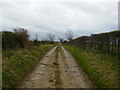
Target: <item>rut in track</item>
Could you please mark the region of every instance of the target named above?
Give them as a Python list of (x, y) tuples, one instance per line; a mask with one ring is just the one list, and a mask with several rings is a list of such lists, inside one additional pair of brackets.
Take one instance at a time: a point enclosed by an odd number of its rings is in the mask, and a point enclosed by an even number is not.
[(75, 60), (70, 53), (65, 50), (63, 46), (56, 46), (45, 55), (36, 67), (34, 71), (30, 73), (30, 75), (26, 77), (24, 81), (20, 84), (19, 88), (94, 88), (95, 86), (93, 84), (84, 72), (78, 65)]

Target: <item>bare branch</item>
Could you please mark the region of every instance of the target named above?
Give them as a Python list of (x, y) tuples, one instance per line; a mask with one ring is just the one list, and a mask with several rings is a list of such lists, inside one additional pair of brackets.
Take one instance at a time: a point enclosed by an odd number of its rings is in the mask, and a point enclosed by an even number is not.
[(55, 35), (50, 33), (47, 34), (48, 39), (52, 42), (54, 42), (55, 38)]
[(73, 40), (73, 32), (69, 29), (67, 33), (66, 34), (68, 40), (71, 41)]
[(59, 38), (60, 42), (63, 42), (63, 39), (61, 38)]

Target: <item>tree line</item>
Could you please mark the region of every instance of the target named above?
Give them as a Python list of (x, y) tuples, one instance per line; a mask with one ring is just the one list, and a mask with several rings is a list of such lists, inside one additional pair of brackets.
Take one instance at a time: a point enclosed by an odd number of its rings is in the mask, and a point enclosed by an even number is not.
[(120, 51), (120, 32), (119, 30), (115, 30), (117, 31), (114, 31), (106, 33), (95, 34), (91, 34), (91, 36), (84, 36), (77, 38), (73, 40), (72, 41), (70, 44), (78, 47), (84, 50), (96, 50), (106, 52), (112, 54), (119, 55)]
[[(91, 34), (91, 36), (85, 36), (79, 37), (75, 39), (73, 39), (73, 32), (69, 30), (67, 30), (69, 31), (65, 34), (68, 41), (66, 41), (61, 38), (59, 38), (60, 42), (64, 43), (68, 43), (70, 45), (76, 46), (84, 50), (94, 50), (94, 51), (96, 50), (106, 52), (112, 54), (119, 55), (120, 51), (120, 31), (118, 30), (110, 32), (97, 34)], [(13, 32), (9, 31), (3, 31), (2, 34), (2, 49), (16, 48), (20, 47), (22, 48), (29, 47), (33, 45), (44, 44), (54, 44), (55, 36), (54, 34), (48, 33), (46, 37), (47, 39), (48, 40), (40, 41), (38, 39), (38, 35), (36, 35), (36, 38), (32, 41), (29, 40), (29, 36), (30, 37), (28, 33), (27, 29), (21, 28), (15, 28), (14, 27)]]
[(5, 31), (5, 30), (1, 32), (0, 33), (1, 35), (2, 33), (2, 48), (3, 50), (17, 48), (27, 48), (32, 47), (36, 45), (43, 44), (54, 44), (55, 36), (54, 34), (50, 33), (49, 32), (46, 36), (47, 39), (45, 40), (39, 41), (38, 35), (37, 33), (34, 40), (30, 40), (29, 38), (30, 36), (27, 29), (21, 28), (14, 28), (13, 31)]

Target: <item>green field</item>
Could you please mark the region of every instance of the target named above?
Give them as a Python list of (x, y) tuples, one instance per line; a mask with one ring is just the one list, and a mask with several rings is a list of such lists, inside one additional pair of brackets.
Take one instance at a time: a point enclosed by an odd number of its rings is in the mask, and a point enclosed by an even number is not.
[(2, 84), (3, 86), (1, 87), (6, 88), (13, 88), (17, 87), (19, 83), (24, 79), (22, 78), (26, 78), (24, 77), (29, 74), (31, 71), (41, 59), (42, 57), (45, 53), (46, 52), (51, 49), (54, 45), (41, 45), (39, 46), (38, 46), (31, 48), (12, 50), (3, 51), (2, 56), (2, 80), (3, 80)]
[(118, 82), (119, 84), (118, 77), (118, 71), (120, 68), (120, 66), (118, 66), (119, 60), (118, 62), (117, 57), (111, 56), (107, 54), (98, 52), (86, 51), (81, 50), (78, 48), (69, 46), (65, 46), (65, 47), (76, 59), (79, 65), (82, 67), (89, 77), (94, 83), (98, 88), (118, 88)]

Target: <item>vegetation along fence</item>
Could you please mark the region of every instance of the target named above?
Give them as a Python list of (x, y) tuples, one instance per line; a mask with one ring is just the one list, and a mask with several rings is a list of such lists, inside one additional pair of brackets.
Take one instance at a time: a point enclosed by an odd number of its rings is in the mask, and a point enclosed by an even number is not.
[(118, 30), (116, 31), (114, 31), (106, 33), (95, 34), (91, 34), (91, 36), (84, 36), (74, 39), (71, 43), (71, 44), (80, 48), (84, 50), (96, 50), (106, 52), (111, 54), (118, 55), (119, 57), (120, 51), (120, 31)]

